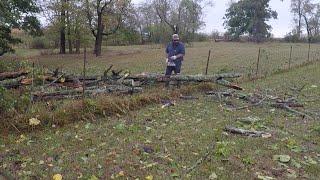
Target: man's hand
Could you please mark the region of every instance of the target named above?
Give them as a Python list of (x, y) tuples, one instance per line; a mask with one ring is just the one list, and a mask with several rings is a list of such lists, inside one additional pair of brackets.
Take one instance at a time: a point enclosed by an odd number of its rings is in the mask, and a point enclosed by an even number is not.
[(168, 57), (167, 59), (166, 57), (166, 63), (170, 62), (169, 61)]
[(177, 59), (177, 56), (171, 56), (170, 59), (175, 60)]

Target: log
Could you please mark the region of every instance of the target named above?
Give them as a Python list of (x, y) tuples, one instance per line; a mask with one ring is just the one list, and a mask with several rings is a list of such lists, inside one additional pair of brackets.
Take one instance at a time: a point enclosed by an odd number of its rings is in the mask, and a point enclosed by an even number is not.
[(238, 78), (242, 76), (241, 74), (237, 73), (228, 73), (212, 75), (181, 75), (167, 76), (160, 74), (150, 74), (142, 73), (144, 74), (132, 75), (127, 77), (126, 79), (132, 79), (141, 81), (146, 80), (161, 82), (174, 81), (180, 81), (199, 82), (215, 82), (220, 79), (227, 78)]
[(18, 77), (23, 76), (28, 74), (28, 72), (24, 70), (19, 70), (21, 71), (13, 72), (6, 72), (0, 73), (0, 81), (7, 79), (13, 79)]
[(7, 89), (17, 88), (22, 85), (23, 85), (22, 82), (22, 80), (26, 77), (22, 76), (14, 79), (8, 79), (1, 81), (0, 82), (0, 86), (1, 86)]
[(257, 137), (269, 137), (270, 135), (270, 133), (268, 133), (260, 131), (255, 131), (242, 129), (231, 126), (226, 126), (225, 129), (225, 131), (235, 134), (244, 135), (242, 136)]
[[(33, 93), (34, 101), (43, 101), (55, 99), (56, 100), (72, 98), (77, 98), (81, 97), (81, 93), (83, 92), (81, 88), (77, 88), (79, 89), (61, 91), (53, 92), (39, 92)], [(130, 94), (142, 92), (142, 88), (136, 87), (130, 88), (132, 87), (122, 86), (106, 86), (108, 87), (99, 88), (95, 87), (91, 87), (86, 90), (85, 93), (88, 96), (93, 96), (101, 94), (117, 93), (126, 94)]]

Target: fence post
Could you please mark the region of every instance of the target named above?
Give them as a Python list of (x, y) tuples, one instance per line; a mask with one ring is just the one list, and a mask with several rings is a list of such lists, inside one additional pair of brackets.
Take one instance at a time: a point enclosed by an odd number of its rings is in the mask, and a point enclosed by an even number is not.
[(33, 93), (32, 95), (34, 88), (34, 83), (35, 71), (34, 73), (35, 69), (35, 64), (33, 61), (32, 66), (32, 76), (31, 81), (32, 79), (31, 83), (30, 98), (32, 105), (33, 103)]
[(208, 73), (208, 68), (210, 59), (211, 51), (210, 49), (209, 52), (207, 60), (206, 68), (205, 75), (209, 74)]
[(308, 63), (310, 59), (310, 53), (311, 43), (309, 41), (308, 50), (308, 61), (307, 59)]
[(291, 69), (291, 66), (292, 54), (293, 47), (291, 45), (290, 51), (289, 64), (289, 69)]
[(257, 60), (256, 69), (256, 77), (257, 79), (259, 68), (260, 58), (261, 48), (259, 48), (258, 56)]
[(84, 99), (85, 101), (85, 90), (86, 86), (85, 82), (86, 84), (85, 78), (86, 80), (86, 66), (87, 56), (86, 47), (84, 47), (84, 57), (83, 61), (84, 59), (83, 64), (83, 93), (82, 91), (83, 95), (82, 99), (83, 101), (83, 108), (85, 104)]

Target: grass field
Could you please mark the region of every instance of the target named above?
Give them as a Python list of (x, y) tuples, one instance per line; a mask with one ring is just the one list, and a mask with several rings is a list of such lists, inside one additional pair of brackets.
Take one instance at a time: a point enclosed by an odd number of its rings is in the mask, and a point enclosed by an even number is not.
[[(199, 43), (195, 43), (191, 46), (186, 46), (186, 55), (183, 67), (183, 73), (188, 74), (204, 74), (209, 50), (212, 50), (211, 61), (209, 65), (209, 74), (228, 71), (235, 71), (240, 73), (251, 74), (255, 73), (259, 48), (261, 48), (259, 71), (259, 75), (265, 75), (283, 69), (288, 68), (290, 56), (290, 47), (293, 46), (291, 58), (291, 66), (299, 65), (308, 61), (308, 44), (267, 43), (263, 44), (237, 43), (230, 43), (222, 42), (218, 43), (212, 42), (203, 42)], [(104, 49), (103, 56), (97, 58), (88, 50), (88, 74), (100, 74), (112, 64), (119, 69), (129, 69), (132, 73), (151, 72), (156, 72), (163, 73), (165, 66), (165, 59), (164, 46), (160, 45), (138, 45), (134, 46), (111, 46)], [(30, 51), (22, 50), (17, 51), (18, 56), (13, 56), (14, 59), (21, 57), (36, 62), (36, 64), (53, 69), (58, 67), (67, 71), (72, 72), (77, 74), (82, 73), (83, 61), (83, 55), (39, 55), (42, 53), (34, 49)], [(316, 44), (311, 44), (309, 61), (320, 60), (320, 45)], [(9, 55), (7, 58), (11, 58)]]
[[(317, 179), (320, 175), (320, 125), (319, 120), (302, 118), (286, 111), (264, 106), (235, 111), (230, 111), (225, 108), (226, 102), (220, 102), (204, 95), (202, 91), (192, 92), (193, 96), (200, 98), (196, 100), (178, 100), (175, 107), (161, 108), (161, 104), (156, 102), (150, 103), (145, 107), (112, 116), (96, 116), (77, 119), (63, 127), (55, 126), (20, 134), (11, 134), (2, 135), (0, 142), (0, 180), (3, 173), (10, 174), (18, 179), (49, 179), (55, 174), (61, 174), (66, 179), (197, 179), (261, 179), (271, 177), (277, 179)], [(208, 50), (212, 49), (214, 53), (210, 67), (210, 73), (230, 71), (250, 73), (250, 68), (256, 60), (259, 46), (274, 52), (282, 52), (267, 58), (273, 63), (268, 63), (274, 72), (278, 70), (277, 64), (284, 64), (271, 57), (282, 57), (290, 48), (290, 44), (263, 44), (259, 45), (240, 43), (197, 43), (192, 47), (188, 47), (187, 54), (183, 70), (183, 74), (196, 74), (204, 72)], [(273, 96), (286, 97), (293, 93), (292, 88), (305, 86), (298, 98), (308, 110), (319, 112), (320, 83), (319, 79), (320, 69), (320, 62), (310, 64), (274, 74), (259, 80), (240, 83), (245, 89), (244, 93), (267, 93)], [(163, 48), (157, 49), (141, 46), (130, 47), (109, 47), (103, 57), (99, 58), (89, 57), (90, 74), (102, 73), (103, 69), (112, 64), (120, 69), (128, 69), (135, 73), (146, 72), (163, 72), (164, 58)], [(52, 68), (59, 67), (80, 74), (82, 65), (82, 56), (72, 55), (47, 55), (28, 57), (41, 65)], [(223, 131), (226, 125), (233, 125), (251, 129), (267, 131), (272, 134), (272, 138), (252, 138), (230, 134)], [(247, 125), (236, 122), (236, 118), (253, 117), (261, 120), (255, 123)], [(284, 162), (274, 159), (274, 155), (285, 155), (290, 156), (289, 162)], [(161, 90), (157, 89), (149, 89), (157, 94), (178, 93), (174, 90)], [(187, 174), (187, 170), (208, 154), (208, 157)], [(294, 59), (296, 65), (301, 64), (307, 60), (300, 53), (301, 59)], [(307, 45), (299, 44), (301, 52), (305, 52)], [(211, 84), (216, 91), (225, 89)], [(239, 100), (226, 100), (237, 104)], [(134, 96), (127, 99), (138, 99)], [(214, 141), (215, 147), (210, 147)]]

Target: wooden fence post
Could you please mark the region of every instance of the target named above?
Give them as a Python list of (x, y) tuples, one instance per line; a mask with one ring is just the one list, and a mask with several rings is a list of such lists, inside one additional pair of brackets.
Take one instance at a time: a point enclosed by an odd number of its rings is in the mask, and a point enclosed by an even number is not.
[(84, 57), (83, 61), (84, 59), (83, 64), (83, 84), (82, 88), (83, 86), (83, 90), (82, 94), (83, 92), (83, 98), (82, 96), (83, 102), (83, 108), (85, 104), (85, 90), (86, 86), (85, 82), (86, 84), (85, 78), (86, 80), (86, 68), (87, 54), (86, 47), (84, 47)]
[(257, 60), (256, 69), (256, 78), (257, 78), (259, 70), (260, 56), (261, 52), (261, 48), (259, 48), (258, 56)]
[(207, 60), (206, 68), (205, 75), (209, 74), (208, 73), (208, 68), (210, 59), (211, 51), (210, 49), (209, 52)]
[(290, 51), (289, 64), (289, 69), (291, 69), (291, 66), (292, 54), (293, 47), (291, 45)]

